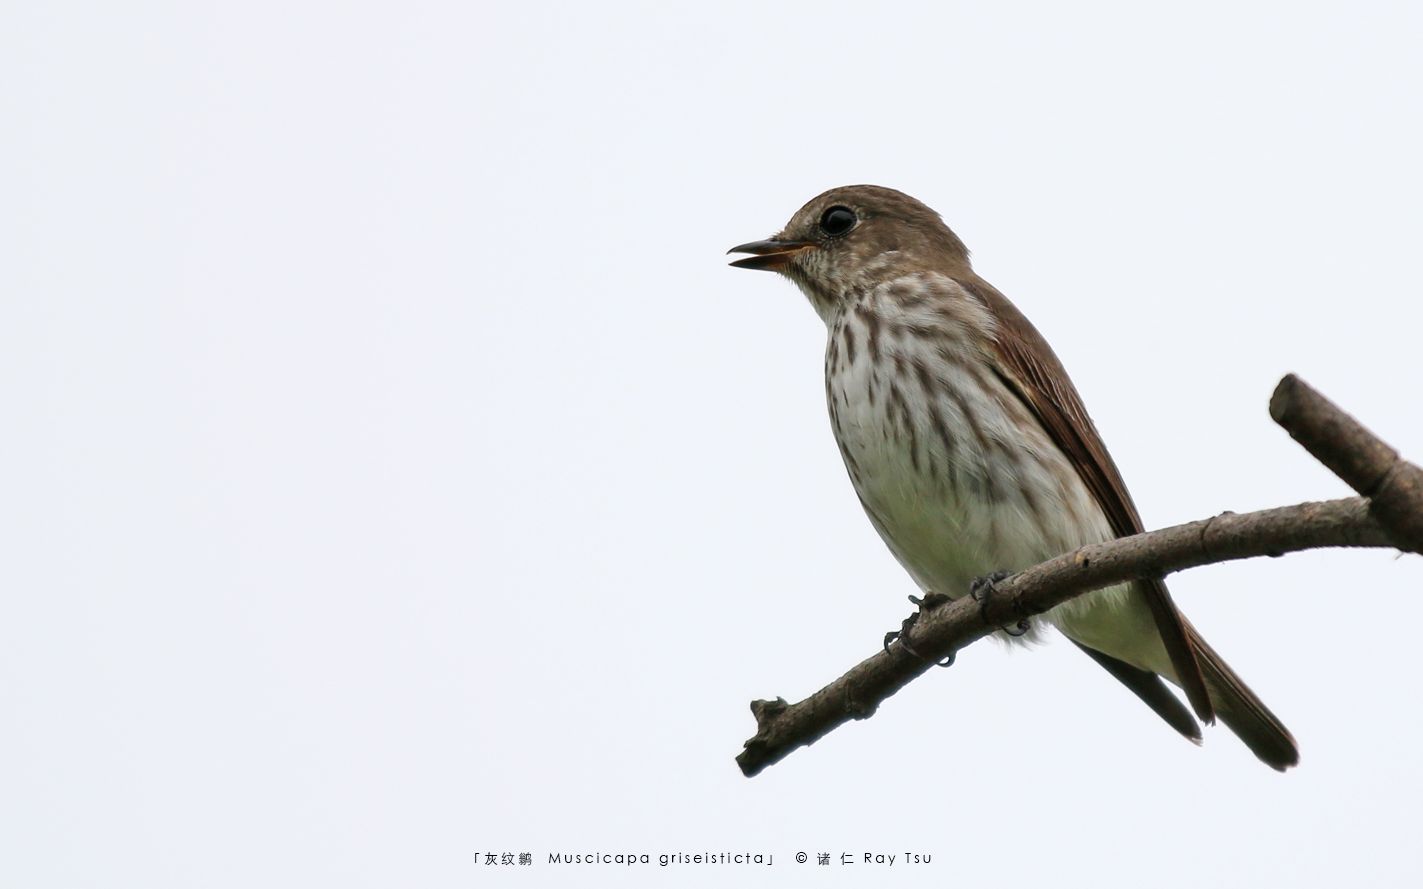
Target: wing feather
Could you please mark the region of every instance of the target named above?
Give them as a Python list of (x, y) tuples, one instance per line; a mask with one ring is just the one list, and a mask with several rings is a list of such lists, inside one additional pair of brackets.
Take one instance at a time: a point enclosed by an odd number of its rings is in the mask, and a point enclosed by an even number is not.
[[(1105, 447), (1067, 373), (1043, 337), (1007, 298), (981, 280), (958, 282), (983, 302), (998, 323), (994, 345), (1000, 362), (995, 371), (1028, 408), (1075, 468), (1106, 516), (1114, 533), (1119, 537), (1143, 532), (1141, 519), (1116, 466)], [(1144, 594), (1180, 684), (1198, 717), (1208, 723), (1214, 720), (1214, 712), (1193, 643), (1166, 588), (1161, 580), (1144, 580), (1134, 585)]]

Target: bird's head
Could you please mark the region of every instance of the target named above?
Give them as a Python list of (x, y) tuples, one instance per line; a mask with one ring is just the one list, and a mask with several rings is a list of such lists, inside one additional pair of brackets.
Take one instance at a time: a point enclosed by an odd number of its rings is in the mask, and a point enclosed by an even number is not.
[(933, 210), (906, 194), (887, 188), (865, 184), (832, 189), (806, 203), (772, 239), (741, 244), (727, 252), (751, 254), (730, 264), (736, 267), (777, 271), (795, 281), (822, 313), (857, 293), (912, 273), (930, 271), (952, 274), (969, 270), (968, 250)]

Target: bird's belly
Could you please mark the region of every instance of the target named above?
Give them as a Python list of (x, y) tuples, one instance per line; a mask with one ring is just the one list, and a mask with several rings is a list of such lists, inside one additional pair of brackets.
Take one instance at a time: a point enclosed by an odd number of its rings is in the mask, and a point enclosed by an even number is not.
[(1028, 507), (1021, 487), (1035, 485), (1041, 498), (1056, 500), (1055, 486), (1049, 479), (1034, 477), (1047, 471), (1041, 468), (1028, 469), (1026, 478), (975, 453), (954, 458), (907, 436), (897, 437), (872, 423), (845, 425), (843, 444), (858, 466), (853, 480), (865, 510), (895, 556), (922, 588), (957, 597), (966, 592), (973, 579), (996, 571), (1017, 571), (1081, 544), (1083, 537), (1106, 538), (1108, 529), (1076, 528), (1058, 514), (1043, 514)]
[[(1019, 470), (996, 465), (993, 459), (966, 458), (949, 473), (942, 461), (936, 469), (928, 457), (945, 458), (941, 455), (912, 454), (906, 435), (900, 441), (873, 422), (843, 423), (842, 446), (858, 468), (851, 474), (865, 510), (893, 554), (921, 588), (957, 598), (967, 593), (974, 579), (999, 571), (1015, 572), (1081, 546), (1113, 538), (1109, 523), (1064, 459), (1034, 462), (1044, 452), (1033, 446), (1023, 454)], [(1069, 600), (1043, 616), (1074, 640), (1137, 666), (1172, 675), (1146, 602), (1130, 585), (1119, 585)]]
[[(957, 598), (967, 593), (973, 579), (999, 571), (1015, 572), (1081, 546), (1114, 538), (1110, 524), (1076, 470), (1011, 391), (986, 388), (980, 376), (939, 368), (935, 378), (944, 385), (933, 388), (891, 385), (886, 370), (852, 365), (828, 380), (832, 422), (843, 457), (864, 508), (889, 549), (922, 589)], [(1073, 638), (1146, 667), (1145, 659), (1122, 649), (1122, 628), (1151, 622), (1144, 601), (1125, 584), (1071, 600), (1045, 616)]]

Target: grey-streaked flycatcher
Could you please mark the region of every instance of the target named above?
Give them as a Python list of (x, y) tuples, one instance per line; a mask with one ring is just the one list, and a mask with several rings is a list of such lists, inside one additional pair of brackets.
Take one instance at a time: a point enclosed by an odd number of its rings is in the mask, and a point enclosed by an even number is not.
[[(1048, 344), (1012, 303), (973, 271), (966, 247), (931, 208), (900, 192), (874, 185), (829, 190), (802, 207), (776, 237), (732, 248), (749, 256), (731, 263), (736, 267), (775, 270), (797, 283), (827, 326), (825, 391), (834, 435), (860, 501), (881, 538), (922, 589), (958, 598), (982, 575), (1024, 568), (1079, 547), (1144, 530), (1127, 489), (1069, 377)], [(1195, 716), (1208, 723), (1218, 715), (1262, 761), (1281, 771), (1298, 763), (1298, 751), (1291, 734), (1181, 615), (1161, 581), (1136, 581), (1074, 598), (1043, 616), (1182, 734), (1197, 743), (1202, 736)], [(1190, 710), (1162, 682), (1163, 677), (1184, 690)]]

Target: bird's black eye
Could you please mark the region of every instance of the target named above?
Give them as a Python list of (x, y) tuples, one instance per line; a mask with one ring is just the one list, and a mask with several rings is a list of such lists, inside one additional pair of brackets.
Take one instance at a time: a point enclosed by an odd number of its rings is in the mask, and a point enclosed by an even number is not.
[(857, 216), (852, 210), (844, 206), (837, 205), (826, 210), (823, 214), (819, 224), (822, 231), (832, 237), (837, 237), (845, 234), (853, 228), (857, 221)]

